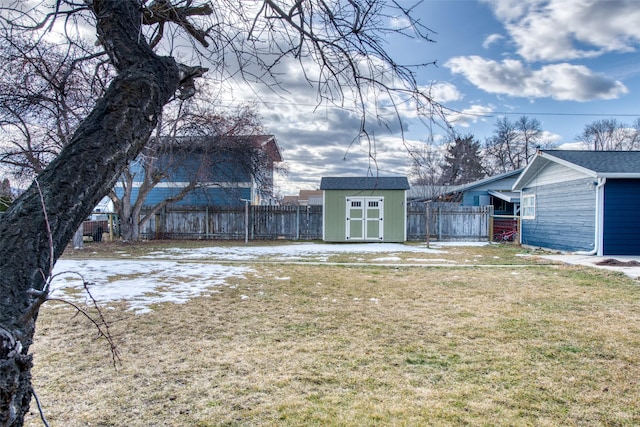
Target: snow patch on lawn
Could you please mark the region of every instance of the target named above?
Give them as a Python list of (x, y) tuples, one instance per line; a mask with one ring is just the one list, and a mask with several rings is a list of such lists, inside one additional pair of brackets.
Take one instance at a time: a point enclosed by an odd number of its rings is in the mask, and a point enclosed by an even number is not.
[(91, 283), (89, 289), (94, 299), (101, 305), (116, 301), (126, 301), (130, 309), (138, 314), (150, 311), (153, 304), (168, 302), (180, 304), (207, 293), (216, 292), (214, 288), (225, 284), (227, 279), (234, 277), (244, 277), (251, 269), (239, 266), (226, 266), (211, 264), (183, 263), (171, 261), (88, 260), (59, 260), (54, 267), (53, 273), (55, 277), (52, 283), (55, 298), (58, 290), (70, 290), (62, 298), (81, 303), (90, 303), (89, 298), (84, 289), (83, 280)]
[(148, 255), (152, 258), (160, 256), (171, 259), (199, 259), (245, 261), (254, 260), (261, 258), (270, 258), (276, 260), (297, 260), (301, 259), (325, 261), (330, 255), (347, 253), (360, 254), (391, 253), (443, 253), (443, 251), (435, 248), (428, 248), (424, 245), (408, 245), (392, 243), (359, 243), (333, 244), (300, 243), (296, 244), (264, 246), (232, 246), (197, 248), (174, 248)]
[[(399, 261), (398, 253), (423, 253), (436, 254), (448, 252), (437, 247), (458, 246), (477, 246), (483, 242), (432, 243), (430, 248), (424, 245), (408, 245), (396, 243), (375, 243), (323, 244), (305, 242), (282, 245), (248, 246), (214, 246), (203, 248), (172, 248), (156, 251), (138, 260), (58, 260), (53, 271), (55, 278), (52, 283), (53, 297), (61, 297), (77, 303), (91, 303), (84, 290), (83, 281), (91, 283), (89, 289), (94, 299), (102, 306), (114, 301), (126, 301), (130, 309), (139, 314), (150, 311), (154, 304), (169, 302), (183, 304), (192, 298), (217, 292), (216, 288), (226, 284), (230, 277), (243, 277), (253, 270), (248, 267), (197, 262), (198, 260), (217, 261), (250, 261), (260, 259), (268, 259), (274, 261), (290, 261), (302, 259), (306, 261), (324, 261), (334, 254), (366, 254), (385, 253), (393, 256), (379, 258), (373, 261)], [(290, 280), (290, 277), (276, 277), (277, 280)]]

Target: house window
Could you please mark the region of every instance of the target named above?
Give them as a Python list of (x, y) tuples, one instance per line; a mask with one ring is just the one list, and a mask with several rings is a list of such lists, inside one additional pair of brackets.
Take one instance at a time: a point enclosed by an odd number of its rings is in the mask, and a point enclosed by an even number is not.
[(351, 201), (351, 207), (361, 207), (361, 201)]
[(379, 203), (378, 201), (368, 201), (368, 207), (373, 208), (378, 207)]
[(535, 219), (535, 195), (526, 195), (522, 197), (521, 210), (521, 219)]

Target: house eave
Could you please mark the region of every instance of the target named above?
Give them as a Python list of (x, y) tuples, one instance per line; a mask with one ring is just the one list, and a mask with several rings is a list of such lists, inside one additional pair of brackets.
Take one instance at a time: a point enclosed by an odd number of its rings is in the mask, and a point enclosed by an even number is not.
[(640, 173), (599, 173), (595, 175), (598, 178), (623, 179), (640, 179)]
[(519, 203), (521, 198), (517, 195), (510, 192), (503, 192), (499, 191), (489, 190), (488, 193), (490, 195), (496, 197), (509, 203)]

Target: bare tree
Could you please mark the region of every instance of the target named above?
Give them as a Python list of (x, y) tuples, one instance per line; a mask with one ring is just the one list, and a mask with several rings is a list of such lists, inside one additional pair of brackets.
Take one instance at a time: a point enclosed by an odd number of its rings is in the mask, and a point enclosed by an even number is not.
[(524, 165), (527, 165), (532, 157), (536, 152), (536, 147), (541, 140), (543, 131), (539, 120), (525, 116), (521, 116), (516, 122), (515, 125), (517, 130), (520, 134), (520, 138), (524, 152), (523, 155), (524, 161)]
[(520, 148), (518, 131), (514, 123), (504, 117), (496, 121), (493, 135), (485, 140), (485, 167), (491, 174), (508, 172), (519, 168), (523, 162), (522, 154)]
[(586, 147), (598, 151), (610, 150), (619, 151), (634, 150), (640, 148), (640, 119), (636, 119), (633, 125), (622, 123), (615, 119), (611, 118), (595, 121), (586, 125), (582, 133), (578, 136), (578, 140), (583, 142)]
[(485, 144), (484, 157), (486, 170), (491, 174), (502, 173), (518, 169), (526, 166), (535, 153), (535, 147), (541, 143), (543, 132), (540, 122), (536, 119), (532, 119), (522, 115), (516, 122), (511, 122), (508, 118), (504, 117), (497, 120), (494, 129), (493, 135), (485, 140)]
[[(17, 1), (4, 2), (0, 12), (1, 26), (16, 35), (21, 32), (34, 34), (38, 44), (55, 32), (70, 44), (78, 43), (88, 28), (95, 28), (98, 41), (114, 70), (114, 78), (55, 158), (38, 175), (35, 181), (11, 206), (0, 220), (0, 397), (0, 425), (21, 426), (32, 395), (31, 378), (32, 357), (29, 353), (39, 307), (49, 297), (44, 286), (56, 261), (80, 224), (102, 197), (110, 191), (128, 163), (138, 156), (156, 127), (164, 106), (175, 96), (187, 98), (196, 92), (196, 81), (208, 70), (199, 64), (207, 59), (212, 75), (220, 79), (239, 74), (243, 76), (277, 84), (277, 65), (289, 57), (297, 59), (311, 83), (316, 85), (320, 99), (340, 104), (351, 98), (362, 113), (372, 92), (396, 102), (412, 99), (417, 107), (424, 110), (433, 101), (419, 91), (412, 69), (396, 63), (383, 48), (384, 36), (392, 31), (428, 39), (428, 32), (401, 4), (372, 0), (352, 0), (328, 2), (320, 0), (242, 2), (221, 0), (215, 3), (196, 3), (192, 0), (95, 0)], [(184, 57), (179, 49), (184, 45), (176, 37), (193, 41), (193, 52), (201, 53), (201, 61), (194, 58), (191, 66), (178, 63), (172, 55)], [(392, 17), (408, 23), (404, 28), (393, 27), (384, 20)], [(360, 132), (367, 133), (364, 113)]]
[(16, 34), (5, 29), (0, 30), (0, 127), (6, 136), (0, 148), (0, 162), (19, 180), (31, 179), (43, 170), (69, 140), (83, 117), (89, 113), (97, 98), (104, 92), (104, 76), (110, 74), (104, 61), (99, 59), (100, 54), (81, 44), (63, 45), (36, 39), (33, 34)]
[(430, 141), (426, 141), (410, 149), (411, 165), (412, 193), (419, 198), (427, 200), (431, 200), (438, 197), (446, 192), (446, 187), (441, 185), (443, 153), (439, 146)]
[[(0, 57), (5, 78), (0, 81), (0, 126), (9, 137), (0, 148), (0, 161), (17, 179), (31, 178), (41, 171), (60, 151), (95, 101), (105, 90), (105, 79), (111, 77), (111, 71), (99, 53), (93, 52), (86, 46), (62, 46), (46, 42), (37, 43), (24, 37), (13, 37), (5, 32), (0, 41)], [(224, 116), (214, 110), (212, 97), (206, 93), (197, 99), (175, 100), (164, 111), (159, 132), (163, 133), (164, 139), (198, 133), (204, 136), (236, 135), (240, 132), (247, 134), (264, 133), (257, 121), (257, 113), (244, 107)], [(199, 185), (196, 176), (205, 179), (206, 162), (200, 162), (199, 174), (193, 173), (188, 186), (152, 208), (149, 214), (134, 222), (131, 218), (138, 218), (145, 197), (132, 201), (130, 187), (136, 177), (127, 166), (120, 180), (127, 197), (122, 199), (111, 193), (119, 217), (122, 221), (124, 238), (128, 240), (139, 240), (137, 230), (158, 210), (167, 205), (178, 201)], [(156, 159), (159, 148), (150, 143), (136, 160), (147, 173), (137, 194), (144, 197), (167, 173), (161, 170)], [(204, 153), (200, 144), (199, 151), (212, 159), (218, 154), (231, 153), (228, 147)], [(244, 158), (258, 153), (250, 147), (234, 150)], [(171, 158), (185, 160), (185, 156), (174, 153)], [(191, 149), (183, 144), (182, 151)], [(163, 168), (167, 169), (172, 166), (164, 163)], [(230, 160), (213, 160), (218, 163)]]
[[(267, 152), (255, 143), (255, 138), (264, 132), (258, 116), (254, 109), (243, 106), (232, 112), (219, 113), (206, 99), (180, 101), (169, 113), (164, 112), (162, 124), (157, 130), (157, 134), (134, 161), (126, 167), (116, 186), (109, 194), (120, 221), (122, 238), (128, 241), (137, 241), (140, 237), (140, 229), (159, 212), (167, 206), (178, 202), (214, 180), (232, 182), (238, 173), (259, 184), (266, 183), (271, 176), (268, 172), (274, 167)], [(169, 183), (177, 177), (183, 183), (160, 200), (149, 205), (148, 195), (163, 181)]]

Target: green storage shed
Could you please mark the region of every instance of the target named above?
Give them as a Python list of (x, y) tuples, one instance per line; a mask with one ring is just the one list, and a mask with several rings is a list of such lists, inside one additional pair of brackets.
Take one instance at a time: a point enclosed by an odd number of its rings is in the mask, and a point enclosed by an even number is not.
[(407, 177), (322, 177), (320, 188), (323, 192), (323, 240), (333, 242), (406, 242), (406, 192), (410, 188)]

